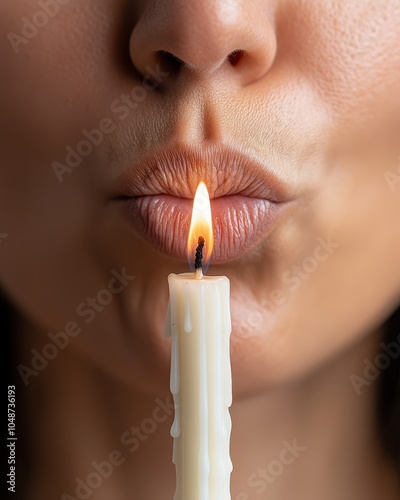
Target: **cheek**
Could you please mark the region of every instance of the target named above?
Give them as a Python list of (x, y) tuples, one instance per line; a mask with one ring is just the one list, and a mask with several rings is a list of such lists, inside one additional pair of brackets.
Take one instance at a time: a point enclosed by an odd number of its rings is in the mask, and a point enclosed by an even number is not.
[[(40, 157), (44, 151), (54, 159), (64, 153), (65, 147), (78, 141), (82, 130), (93, 126), (106, 116), (111, 98), (115, 93), (115, 81), (109, 76), (121, 70), (121, 58), (116, 57), (116, 39), (123, 36), (118, 14), (121, 10), (121, 0), (105, 0), (100, 3), (93, 0), (86, 1), (84, 8), (79, 0), (70, 0), (64, 5), (41, 27), (28, 38), (30, 26), (40, 12), (46, 19), (46, 12), (35, 2), (21, 0), (0, 8), (0, 57), (4, 71), (2, 75), (2, 91), (0, 95), (2, 118), (7, 124), (4, 139), (3, 154), (15, 155), (12, 147), (17, 137), (26, 158), (30, 155)], [(17, 45), (13, 41), (12, 34), (27, 42)]]
[[(90, 163), (97, 164), (96, 153), (61, 184), (58, 180), (52, 167), (54, 160), (64, 161), (68, 144), (74, 146), (82, 139), (82, 130), (86, 127), (89, 131), (106, 114), (95, 98), (102, 100), (99, 84), (110, 60), (110, 41), (105, 34), (115, 16), (114, 9), (119, 9), (117, 2), (103, 1), (100, 7), (93, 1), (86, 2), (83, 16), (81, 2), (71, 0), (60, 7), (58, 12), (25, 43), (13, 47), (9, 34), (14, 33), (21, 37), (29, 32), (25, 26), (31, 21), (39, 18), (37, 14), (41, 9), (38, 3), (20, 0), (0, 6), (0, 58), (4, 68), (0, 98), (2, 131), (0, 161), (3, 166), (0, 177), (0, 211), (3, 215), (0, 230), (10, 234), (2, 248), (1, 279), (3, 285), (15, 299), (36, 317), (47, 318), (49, 324), (61, 327), (60, 318), (70, 318), (71, 311), (86, 290), (76, 290), (77, 277), (86, 277), (89, 291), (95, 289), (98, 264), (90, 253), (93, 240), (92, 224), (97, 214), (97, 194), (90, 179)], [(30, 289), (35, 282), (35, 293)]]
[(248, 283), (232, 282), (233, 308), (233, 328), (232, 347), (235, 384), (238, 392), (245, 392), (250, 387), (255, 390), (293, 380), (314, 370), (329, 359), (367, 337), (380, 326), (400, 303), (400, 235), (398, 217), (400, 210), (400, 193), (391, 192), (382, 172), (382, 162), (398, 167), (391, 156), (380, 151), (375, 159), (367, 154), (335, 165), (324, 188), (305, 211), (304, 225), (300, 225), (298, 217), (284, 239), (283, 232), (278, 237), (290, 251), (281, 253), (277, 272), (264, 277), (263, 285), (249, 289)]
[(287, 23), (287, 18), (282, 19), (282, 23), (278, 25), (278, 33), (283, 38), (282, 50), (314, 84), (322, 99), (327, 102), (336, 116), (347, 120), (350, 113), (366, 111), (365, 106), (368, 106), (392, 85), (391, 97), (398, 95), (393, 85), (400, 80), (400, 11), (397, 0), (347, 2), (343, 0), (337, 2), (302, 2), (301, 7), (295, 2), (291, 5), (293, 22)]

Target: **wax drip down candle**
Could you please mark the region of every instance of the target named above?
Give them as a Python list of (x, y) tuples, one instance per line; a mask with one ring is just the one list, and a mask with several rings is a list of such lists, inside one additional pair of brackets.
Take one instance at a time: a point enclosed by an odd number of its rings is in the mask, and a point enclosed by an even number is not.
[(208, 192), (204, 183), (200, 183), (195, 195), (189, 237), (188, 250), (194, 258), (194, 273), (169, 274), (169, 303), (166, 326), (166, 336), (171, 338), (171, 368), (170, 389), (173, 395), (175, 407), (175, 416), (171, 431), (173, 442), (173, 462), (176, 468), (176, 492), (173, 500), (230, 500), (230, 477), (232, 469), (229, 449), (230, 445), (231, 421), (229, 411), (232, 401), (232, 386), (230, 356), (231, 321), (230, 316), (230, 283), (228, 277), (203, 275), (204, 261), (209, 261), (213, 243), (211, 209)]

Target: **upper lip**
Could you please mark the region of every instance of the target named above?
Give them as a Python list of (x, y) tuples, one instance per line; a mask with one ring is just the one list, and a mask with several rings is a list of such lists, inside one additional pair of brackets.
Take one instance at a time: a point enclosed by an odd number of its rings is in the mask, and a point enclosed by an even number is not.
[(237, 150), (226, 146), (215, 145), (208, 147), (180, 146), (165, 150), (154, 155), (144, 158), (137, 164), (123, 172), (117, 185), (117, 198), (132, 198), (165, 194), (181, 198), (193, 198), (199, 182), (204, 181), (208, 189), (211, 199), (225, 196), (236, 195), (267, 200), (274, 203), (289, 201), (289, 193), (287, 187), (269, 167), (259, 160)]

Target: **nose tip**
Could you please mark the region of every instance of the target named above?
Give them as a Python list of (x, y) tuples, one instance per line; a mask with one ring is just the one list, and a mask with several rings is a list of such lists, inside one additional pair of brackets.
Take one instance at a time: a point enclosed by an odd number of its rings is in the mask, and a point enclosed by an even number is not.
[(268, 10), (262, 6), (262, 1), (257, 9), (255, 3), (250, 4), (243, 0), (171, 0), (167, 2), (159, 0), (146, 8), (132, 31), (130, 43), (130, 50), (132, 62), (136, 69), (143, 74), (146, 66), (164, 62), (176, 73), (191, 72), (202, 78), (206, 78), (223, 72), (245, 85), (256, 81), (268, 71), (274, 60), (276, 52), (276, 40), (273, 25)]

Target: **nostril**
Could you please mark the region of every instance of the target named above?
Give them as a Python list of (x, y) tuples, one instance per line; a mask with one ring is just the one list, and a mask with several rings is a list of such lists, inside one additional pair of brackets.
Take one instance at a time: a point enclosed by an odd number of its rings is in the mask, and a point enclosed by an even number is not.
[(229, 54), (227, 58), (229, 62), (232, 66), (236, 66), (245, 54), (245, 51), (241, 50), (235, 50)]
[(177, 73), (184, 65), (186, 63), (179, 58), (170, 52), (162, 50), (158, 50), (156, 54), (158, 59), (160, 63), (163, 63), (168, 66), (168, 70), (171, 72)]

